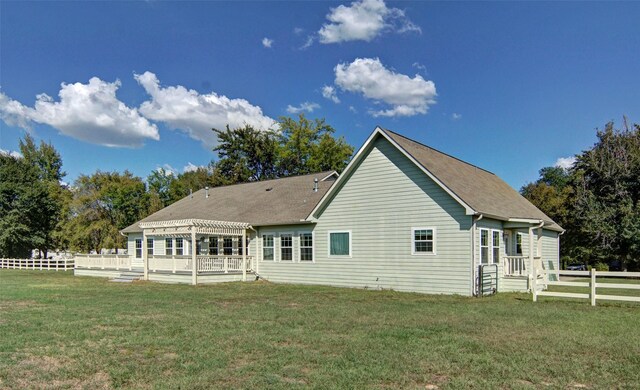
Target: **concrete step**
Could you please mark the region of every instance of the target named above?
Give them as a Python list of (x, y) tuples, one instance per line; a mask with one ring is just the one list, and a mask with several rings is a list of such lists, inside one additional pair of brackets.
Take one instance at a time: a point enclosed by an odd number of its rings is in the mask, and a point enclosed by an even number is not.
[(117, 282), (132, 283), (131, 282), (143, 279), (144, 275), (143, 272), (131, 271), (127, 271), (123, 272), (118, 276), (110, 280), (110, 281)]

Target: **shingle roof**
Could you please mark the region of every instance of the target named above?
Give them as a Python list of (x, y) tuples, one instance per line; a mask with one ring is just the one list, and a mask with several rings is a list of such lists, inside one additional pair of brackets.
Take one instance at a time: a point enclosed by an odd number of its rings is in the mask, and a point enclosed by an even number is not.
[[(150, 222), (187, 219), (195, 218), (220, 221), (245, 222), (255, 226), (287, 224), (299, 223), (307, 217), (323, 196), (333, 184), (334, 180), (321, 180), (332, 175), (334, 171), (328, 171), (313, 174), (210, 188), (208, 199), (203, 189), (194, 192), (192, 196), (188, 196), (147, 217), (124, 229), (122, 233), (129, 233), (142, 231), (137, 225), (141, 222)], [(319, 180), (317, 193), (313, 191), (315, 177)]]
[(380, 129), (442, 183), (468, 205), (477, 212), (488, 215), (507, 219), (511, 218), (536, 219), (545, 221), (546, 227), (556, 230), (563, 230), (560, 226), (496, 175), (490, 172), (407, 138), (390, 130)]

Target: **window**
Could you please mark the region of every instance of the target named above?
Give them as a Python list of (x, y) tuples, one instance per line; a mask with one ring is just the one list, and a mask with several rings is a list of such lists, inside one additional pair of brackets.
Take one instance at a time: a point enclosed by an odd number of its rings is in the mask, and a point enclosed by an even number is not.
[(520, 233), (519, 232), (516, 236), (516, 254), (518, 255), (522, 255), (522, 234)]
[(209, 248), (209, 255), (218, 255), (218, 237), (216, 236), (212, 236), (210, 237), (209, 238), (209, 244), (208, 242)]
[(262, 236), (263, 240), (263, 260), (273, 261), (274, 259), (274, 236), (272, 235), (264, 235)]
[(238, 237), (237, 240), (237, 255), (243, 255), (243, 246), (242, 237)]
[(165, 253), (168, 257), (169, 256), (173, 255), (173, 239), (171, 238), (166, 238), (165, 241)]
[(492, 232), (492, 238), (493, 258), (493, 262), (494, 264), (498, 264), (500, 260), (500, 231), (494, 230)]
[(313, 233), (308, 232), (306, 233), (300, 233), (300, 261), (313, 261)]
[(233, 253), (233, 239), (230, 237), (224, 237), (223, 240), (223, 254), (226, 255), (232, 255)]
[(480, 241), (481, 263), (483, 264), (488, 264), (489, 262), (489, 231), (486, 229), (481, 229), (480, 232)]
[(138, 258), (142, 258), (142, 239), (136, 239), (135, 242), (135, 257)]
[(184, 254), (184, 242), (183, 238), (176, 238), (176, 255), (180, 256)]
[(280, 234), (280, 261), (293, 261), (293, 245), (292, 234)]
[(335, 232), (329, 232), (329, 256), (351, 256), (351, 231), (337, 231)]
[(431, 228), (412, 228), (412, 254), (435, 254), (435, 229)]
[(154, 240), (150, 238), (148, 238), (147, 241), (147, 254), (153, 256), (154, 244)]

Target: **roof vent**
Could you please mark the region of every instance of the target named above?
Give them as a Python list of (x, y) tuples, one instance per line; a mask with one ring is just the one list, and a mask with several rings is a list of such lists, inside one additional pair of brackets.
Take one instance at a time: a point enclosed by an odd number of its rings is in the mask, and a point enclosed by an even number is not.
[(314, 178), (314, 184), (313, 191), (316, 192), (318, 191), (318, 180), (319, 182), (318, 178)]
[(209, 188), (207, 185), (205, 188), (205, 198), (208, 198), (209, 196)]

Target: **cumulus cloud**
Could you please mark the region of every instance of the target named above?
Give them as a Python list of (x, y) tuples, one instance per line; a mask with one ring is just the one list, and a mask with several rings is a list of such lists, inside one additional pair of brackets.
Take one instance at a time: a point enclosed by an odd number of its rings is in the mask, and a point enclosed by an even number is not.
[(555, 167), (559, 167), (565, 169), (570, 169), (576, 162), (576, 157), (572, 156), (568, 157), (561, 157), (557, 159), (554, 165)]
[(10, 125), (29, 129), (32, 123), (45, 124), (55, 128), (64, 134), (83, 141), (106, 146), (117, 147), (140, 147), (146, 139), (159, 140), (159, 134), (156, 125), (151, 123), (139, 113), (137, 109), (128, 107), (116, 97), (116, 92), (121, 85), (119, 79), (112, 83), (94, 77), (86, 84), (79, 83), (69, 84), (62, 83), (59, 95), (60, 100), (56, 102), (53, 98), (44, 93), (37, 95), (37, 99), (34, 107), (28, 107), (0, 93), (0, 116), (4, 122)]
[(325, 85), (322, 89), (322, 96), (327, 99), (332, 101), (337, 104), (338, 103), (340, 103), (340, 99), (337, 97), (335, 88), (332, 86)]
[(273, 40), (266, 37), (262, 39), (262, 45), (266, 48), (271, 48), (273, 44), (274, 41)]
[(183, 172), (191, 172), (196, 171), (201, 168), (209, 168), (206, 166), (199, 166), (194, 164), (190, 162), (188, 162), (188, 164), (183, 167)]
[(214, 92), (207, 94), (202, 94), (179, 85), (175, 86), (162, 87), (155, 74), (147, 71), (143, 74), (135, 74), (134, 77), (150, 96), (151, 100), (142, 103), (139, 109), (144, 116), (155, 121), (163, 122), (172, 128), (184, 131), (192, 138), (197, 140), (209, 147), (217, 144), (217, 138), (211, 128), (223, 129), (228, 125), (232, 128), (250, 125), (257, 129), (268, 129), (273, 127), (276, 123), (274, 119), (264, 115), (261, 108), (253, 105), (243, 99), (231, 99), (223, 95), (219, 95)]
[(286, 111), (291, 114), (297, 114), (302, 112), (305, 111), (309, 113), (313, 112), (316, 109), (320, 108), (320, 105), (316, 103), (310, 102), (303, 102), (305, 103), (301, 103), (298, 107), (293, 107), (295, 106), (288, 105)]
[(461, 119), (462, 115), (458, 113), (454, 113), (451, 115), (451, 119), (455, 121), (456, 121), (460, 119)]
[(15, 151), (11, 151), (2, 149), (0, 149), (0, 155), (10, 156), (11, 157), (17, 158), (21, 158), (24, 156), (19, 152)]
[(342, 5), (331, 9), (326, 17), (329, 23), (324, 24), (318, 32), (319, 42), (326, 44), (358, 40), (369, 41), (387, 31), (394, 31), (398, 33), (411, 32), (421, 32), (420, 28), (411, 22), (406, 16), (404, 11), (396, 8), (388, 8), (383, 0), (360, 0), (352, 3), (348, 6)]
[(382, 116), (392, 117), (397, 116), (410, 116), (427, 113), (429, 106), (435, 103), (436, 91), (435, 84), (419, 75), (412, 77), (391, 71), (384, 66), (378, 58), (358, 58), (351, 63), (338, 64), (335, 68), (335, 84), (343, 90), (362, 94), (365, 98), (370, 99), (377, 103), (386, 103), (392, 107), (389, 109), (369, 112), (375, 117)]

